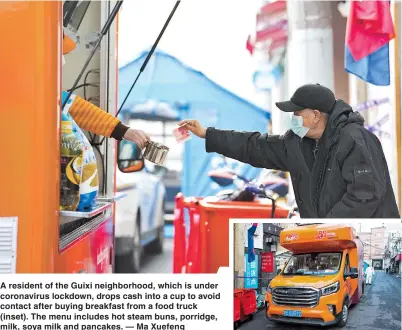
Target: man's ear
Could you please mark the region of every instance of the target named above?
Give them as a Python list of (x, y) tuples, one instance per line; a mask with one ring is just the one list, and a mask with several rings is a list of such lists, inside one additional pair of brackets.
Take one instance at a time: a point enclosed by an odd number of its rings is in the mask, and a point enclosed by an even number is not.
[(322, 118), (322, 114), (321, 112), (317, 110), (313, 110), (314, 116), (314, 123), (318, 123), (318, 121)]

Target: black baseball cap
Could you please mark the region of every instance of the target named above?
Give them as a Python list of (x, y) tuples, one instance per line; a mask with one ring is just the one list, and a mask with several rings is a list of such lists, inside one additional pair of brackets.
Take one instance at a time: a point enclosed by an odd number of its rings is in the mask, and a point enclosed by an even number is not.
[(302, 110), (307, 108), (320, 111), (327, 114), (331, 112), (336, 102), (336, 99), (334, 94), (330, 89), (319, 84), (307, 84), (298, 88), (293, 95), (289, 101), (277, 102), (276, 105), (279, 109), (285, 112), (293, 112)]

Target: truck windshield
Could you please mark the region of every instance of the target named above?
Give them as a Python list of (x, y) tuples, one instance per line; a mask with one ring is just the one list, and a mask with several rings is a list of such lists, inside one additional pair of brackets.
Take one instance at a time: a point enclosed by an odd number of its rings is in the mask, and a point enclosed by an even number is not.
[(283, 272), (284, 275), (325, 275), (334, 274), (338, 272), (340, 268), (342, 255), (339, 253), (310, 253), (306, 254), (296, 254), (291, 257), (286, 266)]

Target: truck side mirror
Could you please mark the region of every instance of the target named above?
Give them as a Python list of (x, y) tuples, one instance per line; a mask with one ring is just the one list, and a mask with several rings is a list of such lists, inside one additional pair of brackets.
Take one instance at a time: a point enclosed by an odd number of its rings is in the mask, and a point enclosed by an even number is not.
[(344, 276), (345, 280), (348, 276), (349, 277), (353, 279), (357, 279), (358, 277), (358, 270), (357, 268), (351, 267), (349, 272), (345, 273)]
[(141, 149), (134, 143), (126, 140), (121, 140), (123, 141), (119, 141), (117, 153), (117, 164), (120, 171), (124, 173), (131, 173), (141, 171), (144, 167), (144, 160), (142, 157)]

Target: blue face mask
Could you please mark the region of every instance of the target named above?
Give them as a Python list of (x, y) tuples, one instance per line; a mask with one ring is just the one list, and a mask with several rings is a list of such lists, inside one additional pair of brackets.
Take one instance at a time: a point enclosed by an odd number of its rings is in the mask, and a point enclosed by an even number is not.
[(297, 135), (301, 138), (304, 138), (310, 129), (310, 128), (303, 126), (303, 117), (294, 115), (292, 115), (290, 126), (290, 129)]

